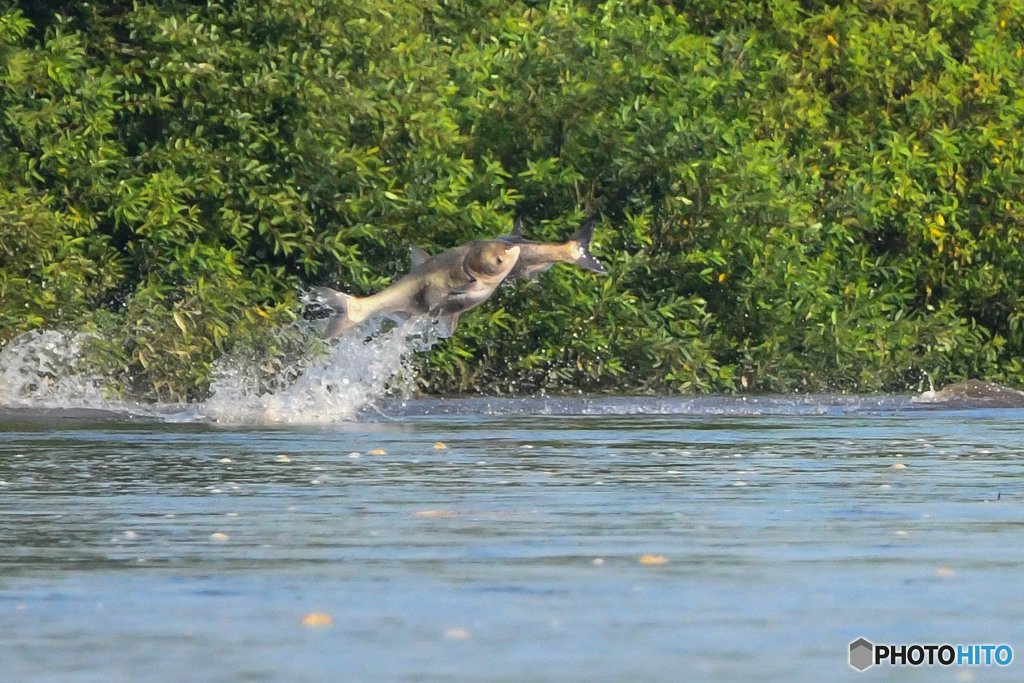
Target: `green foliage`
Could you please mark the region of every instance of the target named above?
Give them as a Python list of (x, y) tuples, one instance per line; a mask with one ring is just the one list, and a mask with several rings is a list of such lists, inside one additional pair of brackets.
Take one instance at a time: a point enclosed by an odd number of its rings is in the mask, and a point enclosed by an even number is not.
[(423, 388), (441, 392), (649, 392), (874, 390), (916, 388), (927, 373), (937, 382), (978, 376), (1024, 385), (1024, 195), (1024, 4), (1020, 0), (864, 3), (769, 2), (520, 4), (445, 0), (224, 2), (48, 2), (0, 5), (0, 343), (28, 329), (58, 326), (103, 332), (105, 371), (135, 396), (168, 400), (203, 396), (216, 358), (249, 347), (273, 357), (274, 331), (296, 318), (298, 287), (325, 283), (361, 295), (381, 288), (406, 269), (409, 242), (434, 250), (508, 231), (515, 212), (525, 214), (530, 237), (560, 242), (588, 212), (602, 214), (594, 250), (612, 273), (604, 278), (559, 265), (536, 283), (516, 282), (462, 321), (458, 334), (419, 360)]

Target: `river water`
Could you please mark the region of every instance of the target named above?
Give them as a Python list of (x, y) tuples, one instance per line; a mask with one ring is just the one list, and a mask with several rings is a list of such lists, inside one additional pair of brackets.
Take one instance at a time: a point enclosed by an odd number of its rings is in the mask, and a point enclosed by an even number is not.
[[(0, 681), (43, 681), (718, 680), (1021, 680), (1024, 655), (1024, 489), (1021, 475), (1024, 410), (947, 410), (913, 404), (905, 397), (822, 397), (745, 399), (427, 399), (379, 401), (349, 421), (313, 425), (217, 424), (190, 413), (155, 414), (25, 406), (0, 409)], [(848, 665), (848, 644), (860, 636), (876, 643), (1006, 643), (1016, 656), (1007, 667), (876, 667), (860, 674)]]

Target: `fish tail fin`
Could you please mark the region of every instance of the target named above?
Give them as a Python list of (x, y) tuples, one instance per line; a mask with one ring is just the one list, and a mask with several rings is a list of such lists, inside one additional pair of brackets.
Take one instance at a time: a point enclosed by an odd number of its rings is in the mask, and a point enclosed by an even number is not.
[(590, 243), (592, 239), (595, 225), (595, 221), (590, 219), (570, 238), (570, 242), (575, 244), (577, 248), (574, 257), (573, 263), (578, 266), (590, 271), (603, 274), (607, 272), (603, 265), (590, 253)]
[(358, 300), (354, 297), (326, 287), (316, 287), (312, 290), (321, 299), (324, 304), (333, 309), (336, 315), (330, 319), (324, 333), (324, 339), (331, 339), (342, 335), (360, 322), (362, 318), (355, 319), (352, 314), (354, 306)]

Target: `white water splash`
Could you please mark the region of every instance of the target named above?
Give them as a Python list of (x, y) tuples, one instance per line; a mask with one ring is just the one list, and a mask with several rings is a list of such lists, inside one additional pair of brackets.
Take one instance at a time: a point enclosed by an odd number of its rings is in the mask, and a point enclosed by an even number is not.
[(436, 327), (428, 319), (411, 319), (384, 332), (379, 332), (380, 326), (362, 331), (357, 330), (330, 343), (325, 356), (294, 358), (280, 371), (269, 390), (260, 388), (250, 361), (229, 358), (221, 360), (211, 387), (211, 397), (175, 419), (201, 419), (222, 423), (295, 423), (312, 424), (355, 420), (361, 411), (371, 408), (378, 399), (397, 391), (409, 392), (412, 388), (412, 358), (415, 353), (429, 349), (439, 338)]
[(96, 409), (119, 410), (123, 407), (106, 399), (104, 378), (79, 371), (87, 343), (92, 337), (88, 334), (38, 330), (25, 333), (15, 338), (0, 351), (0, 407), (16, 408), (71, 409)]
[[(326, 423), (355, 420), (385, 395), (412, 390), (412, 355), (430, 348), (441, 338), (436, 326), (426, 319), (413, 319), (381, 332), (382, 325), (355, 331), (328, 344), (324, 354), (300, 354), (283, 360), (275, 376), (261, 382), (256, 359), (224, 357), (218, 364), (208, 400), (192, 404), (150, 404), (128, 403), (108, 398), (105, 378), (82, 371), (91, 335), (53, 331), (34, 331), (18, 336), (0, 351), (0, 408), (65, 410), (84, 409), (117, 412), (181, 422), (210, 421), (229, 424)], [(305, 322), (297, 333), (312, 338), (318, 333), (314, 325)]]

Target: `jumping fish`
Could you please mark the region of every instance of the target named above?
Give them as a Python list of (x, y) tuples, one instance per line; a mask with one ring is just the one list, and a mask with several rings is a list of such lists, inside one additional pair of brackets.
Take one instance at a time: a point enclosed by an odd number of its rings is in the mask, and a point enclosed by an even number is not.
[(525, 278), (533, 280), (559, 262), (569, 263), (593, 272), (603, 274), (607, 272), (603, 266), (590, 252), (589, 247), (593, 234), (595, 223), (593, 219), (586, 221), (583, 226), (564, 243), (545, 243), (525, 239), (521, 217), (517, 217), (511, 234), (496, 239), (506, 243), (521, 246), (520, 257), (509, 276), (512, 279)]
[[(591, 218), (580, 229), (564, 243), (545, 243), (525, 239), (522, 218), (516, 218), (512, 232), (494, 240), (520, 247), (520, 254), (516, 264), (507, 277), (511, 280), (522, 278), (536, 280), (539, 275), (552, 267), (555, 263), (562, 262), (576, 265), (590, 271), (603, 274), (607, 272), (603, 266), (590, 252), (589, 247), (592, 238), (595, 222)], [(430, 258), (429, 253), (414, 244), (410, 248), (413, 268)]]
[(428, 315), (441, 319), (448, 334), (454, 331), (461, 314), (483, 303), (514, 268), (521, 253), (521, 246), (498, 240), (477, 240), (446, 251), (415, 264), (409, 273), (381, 292), (361, 298), (341, 293), (326, 287), (315, 287), (314, 292), (338, 314), (329, 321), (324, 335), (326, 339), (340, 336), (357, 324), (377, 314)]
[(926, 391), (913, 399), (917, 403), (936, 403), (948, 405), (968, 407), (984, 407), (1015, 408), (1024, 407), (1024, 392), (994, 383), (973, 379), (948, 385), (937, 391), (933, 390)]

